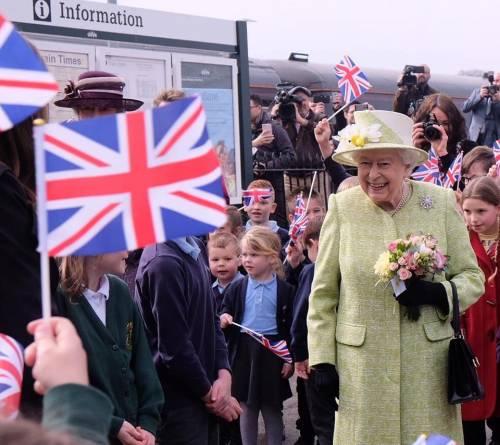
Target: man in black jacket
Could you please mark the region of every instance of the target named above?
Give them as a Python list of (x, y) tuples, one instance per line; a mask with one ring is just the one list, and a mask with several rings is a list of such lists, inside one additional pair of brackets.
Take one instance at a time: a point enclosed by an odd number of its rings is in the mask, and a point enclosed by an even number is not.
[(277, 204), (277, 209), (275, 213), (278, 224), (282, 227), (288, 227), (283, 174), (285, 169), (292, 167), (295, 160), (295, 153), (291, 142), (286, 131), (281, 126), (274, 123), (262, 107), (262, 99), (257, 95), (250, 95), (250, 109), (252, 133), (252, 146), (254, 170), (254, 179), (265, 179), (271, 182), (275, 191), (275, 201)]
[(424, 68), (424, 73), (415, 73), (417, 85), (406, 85), (401, 82), (405, 73), (402, 73), (398, 81), (398, 88), (395, 94), (393, 105), (393, 111), (400, 112), (398, 113), (406, 114), (411, 117), (413, 116), (421, 102), (425, 97), (438, 92), (436, 90), (429, 86), (428, 82), (431, 76), (429, 65), (422, 65)]

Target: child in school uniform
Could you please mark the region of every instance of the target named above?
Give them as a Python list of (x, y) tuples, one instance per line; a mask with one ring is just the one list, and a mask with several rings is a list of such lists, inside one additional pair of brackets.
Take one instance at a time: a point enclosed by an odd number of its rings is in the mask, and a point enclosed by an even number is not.
[(276, 221), (270, 219), (270, 215), (276, 211), (275, 192), (271, 183), (266, 180), (259, 179), (253, 181), (248, 185), (247, 190), (254, 190), (258, 189), (265, 190), (270, 190), (270, 197), (263, 199), (253, 200), (252, 203), (244, 208), (249, 218), (245, 226), (245, 232), (256, 226), (261, 226), (266, 227), (278, 235), (281, 242), (281, 247), (285, 247), (289, 239), (288, 231), (278, 225)]
[(109, 434), (111, 444), (154, 445), (156, 432), (164, 399), (162, 389), (153, 362), (141, 317), (130, 295), (127, 285), (114, 275), (123, 274), (125, 267), (126, 252), (118, 252), (96, 256), (82, 257), (70, 256), (62, 259), (61, 268), (61, 285), (55, 300), (59, 315), (69, 318), (75, 326), (88, 356), (89, 383), (104, 392), (115, 406)]
[(243, 445), (256, 445), (257, 441), (259, 412), (262, 412), (266, 430), (267, 445), (280, 445), (282, 440), (282, 401), (292, 396), (288, 380), (293, 373), (293, 365), (283, 360), (235, 326), (230, 326), (233, 321), (263, 335), (270, 341), (284, 340), (290, 345), (290, 330), (293, 306), (293, 287), (282, 280), (283, 272), (280, 256), (281, 244), (278, 236), (266, 227), (254, 227), (244, 235), (241, 242), (242, 252), (242, 260), (248, 276), (230, 285), (225, 291), (221, 313), (221, 327), (227, 330), (229, 355), (233, 373), (233, 395), (240, 401), (243, 411), (240, 420), (241, 436)]
[(485, 398), (479, 401), (462, 404), (462, 420), (464, 436), (464, 445), (475, 445), (486, 444), (486, 420), (492, 432), (492, 443), (498, 443), (500, 439), (500, 408), (499, 397), (500, 391), (498, 365), (496, 359), (496, 341), (495, 334), (498, 328), (500, 320), (500, 300), (499, 296), (500, 284), (500, 275), (498, 271), (498, 252), (500, 201), (500, 189), (493, 178), (484, 176), (471, 180), (465, 188), (462, 195), (462, 210), (469, 229), (471, 244), (477, 257), (478, 263), (485, 276), (485, 294), (462, 315), (462, 326), (466, 338), (479, 361), (478, 373), (479, 378), (485, 389)]
[(224, 232), (217, 232), (210, 235), (208, 244), (209, 264), (211, 273), (216, 279), (212, 285), (212, 289), (216, 305), (217, 314), (221, 310), (224, 290), (233, 282), (243, 278), (243, 276), (238, 269), (241, 265), (241, 250), (239, 241), (233, 234)]

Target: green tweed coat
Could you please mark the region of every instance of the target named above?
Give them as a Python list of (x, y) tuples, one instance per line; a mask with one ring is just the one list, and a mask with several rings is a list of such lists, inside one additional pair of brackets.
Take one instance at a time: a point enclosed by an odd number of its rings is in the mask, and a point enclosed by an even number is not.
[[(421, 318), (416, 322), (409, 321), (404, 315), (406, 310), (395, 301), (391, 285), (378, 284), (373, 267), (379, 256), (393, 240), (418, 232), (433, 234), (438, 240), (439, 246), (450, 258), (446, 274), (435, 275), (434, 281), (453, 280), (457, 287), (462, 312), (484, 293), (484, 278), (477, 264), (463, 220), (456, 210), (454, 192), (426, 183), (411, 181), (413, 192), (409, 201), (394, 217), (374, 204), (359, 186), (330, 197), (329, 209), (320, 237), (320, 247), (310, 299), (308, 319), (309, 364), (330, 363), (336, 365), (340, 379), (339, 409), (335, 425), (334, 445), (410, 445), (422, 433), (439, 433), (447, 435), (462, 443), (460, 407), (447, 404), (447, 354), (452, 331), (449, 314), (443, 314), (432, 306), (421, 306)], [(425, 197), (433, 201), (429, 210), (420, 204)], [(450, 307), (452, 307), (450, 285), (445, 281)]]

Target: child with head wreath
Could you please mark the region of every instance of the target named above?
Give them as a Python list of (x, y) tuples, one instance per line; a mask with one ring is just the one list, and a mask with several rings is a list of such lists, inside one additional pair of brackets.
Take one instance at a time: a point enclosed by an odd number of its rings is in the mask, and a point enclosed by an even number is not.
[(469, 230), (471, 243), (477, 257), (478, 263), (484, 273), (486, 282), (484, 295), (463, 314), (462, 323), (466, 338), (471, 346), (480, 363), (478, 370), (480, 380), (485, 388), (485, 398), (479, 401), (462, 404), (462, 416), (465, 445), (486, 443), (485, 419), (493, 432), (492, 443), (500, 442), (500, 400), (498, 396), (500, 388), (497, 382), (498, 368), (496, 357), (496, 341), (495, 337), (500, 321), (500, 299), (498, 295), (500, 288), (500, 274), (498, 274), (498, 250), (499, 228), (500, 190), (495, 180), (489, 177), (484, 176), (475, 179), (469, 183), (464, 190), (462, 197), (462, 208)]

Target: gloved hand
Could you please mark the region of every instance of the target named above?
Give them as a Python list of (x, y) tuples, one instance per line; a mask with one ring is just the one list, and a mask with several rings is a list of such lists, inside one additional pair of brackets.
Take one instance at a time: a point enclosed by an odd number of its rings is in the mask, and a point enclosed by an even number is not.
[(331, 394), (338, 398), (339, 394), (339, 378), (338, 374), (334, 365), (326, 363), (322, 363), (312, 367), (310, 377), (312, 383), (316, 388), (319, 392), (323, 392)]
[(415, 280), (407, 284), (407, 289), (397, 297), (397, 300), (401, 305), (413, 307), (427, 304), (435, 306), (446, 313), (449, 311), (449, 305), (446, 290), (442, 283), (429, 282), (421, 279)]

